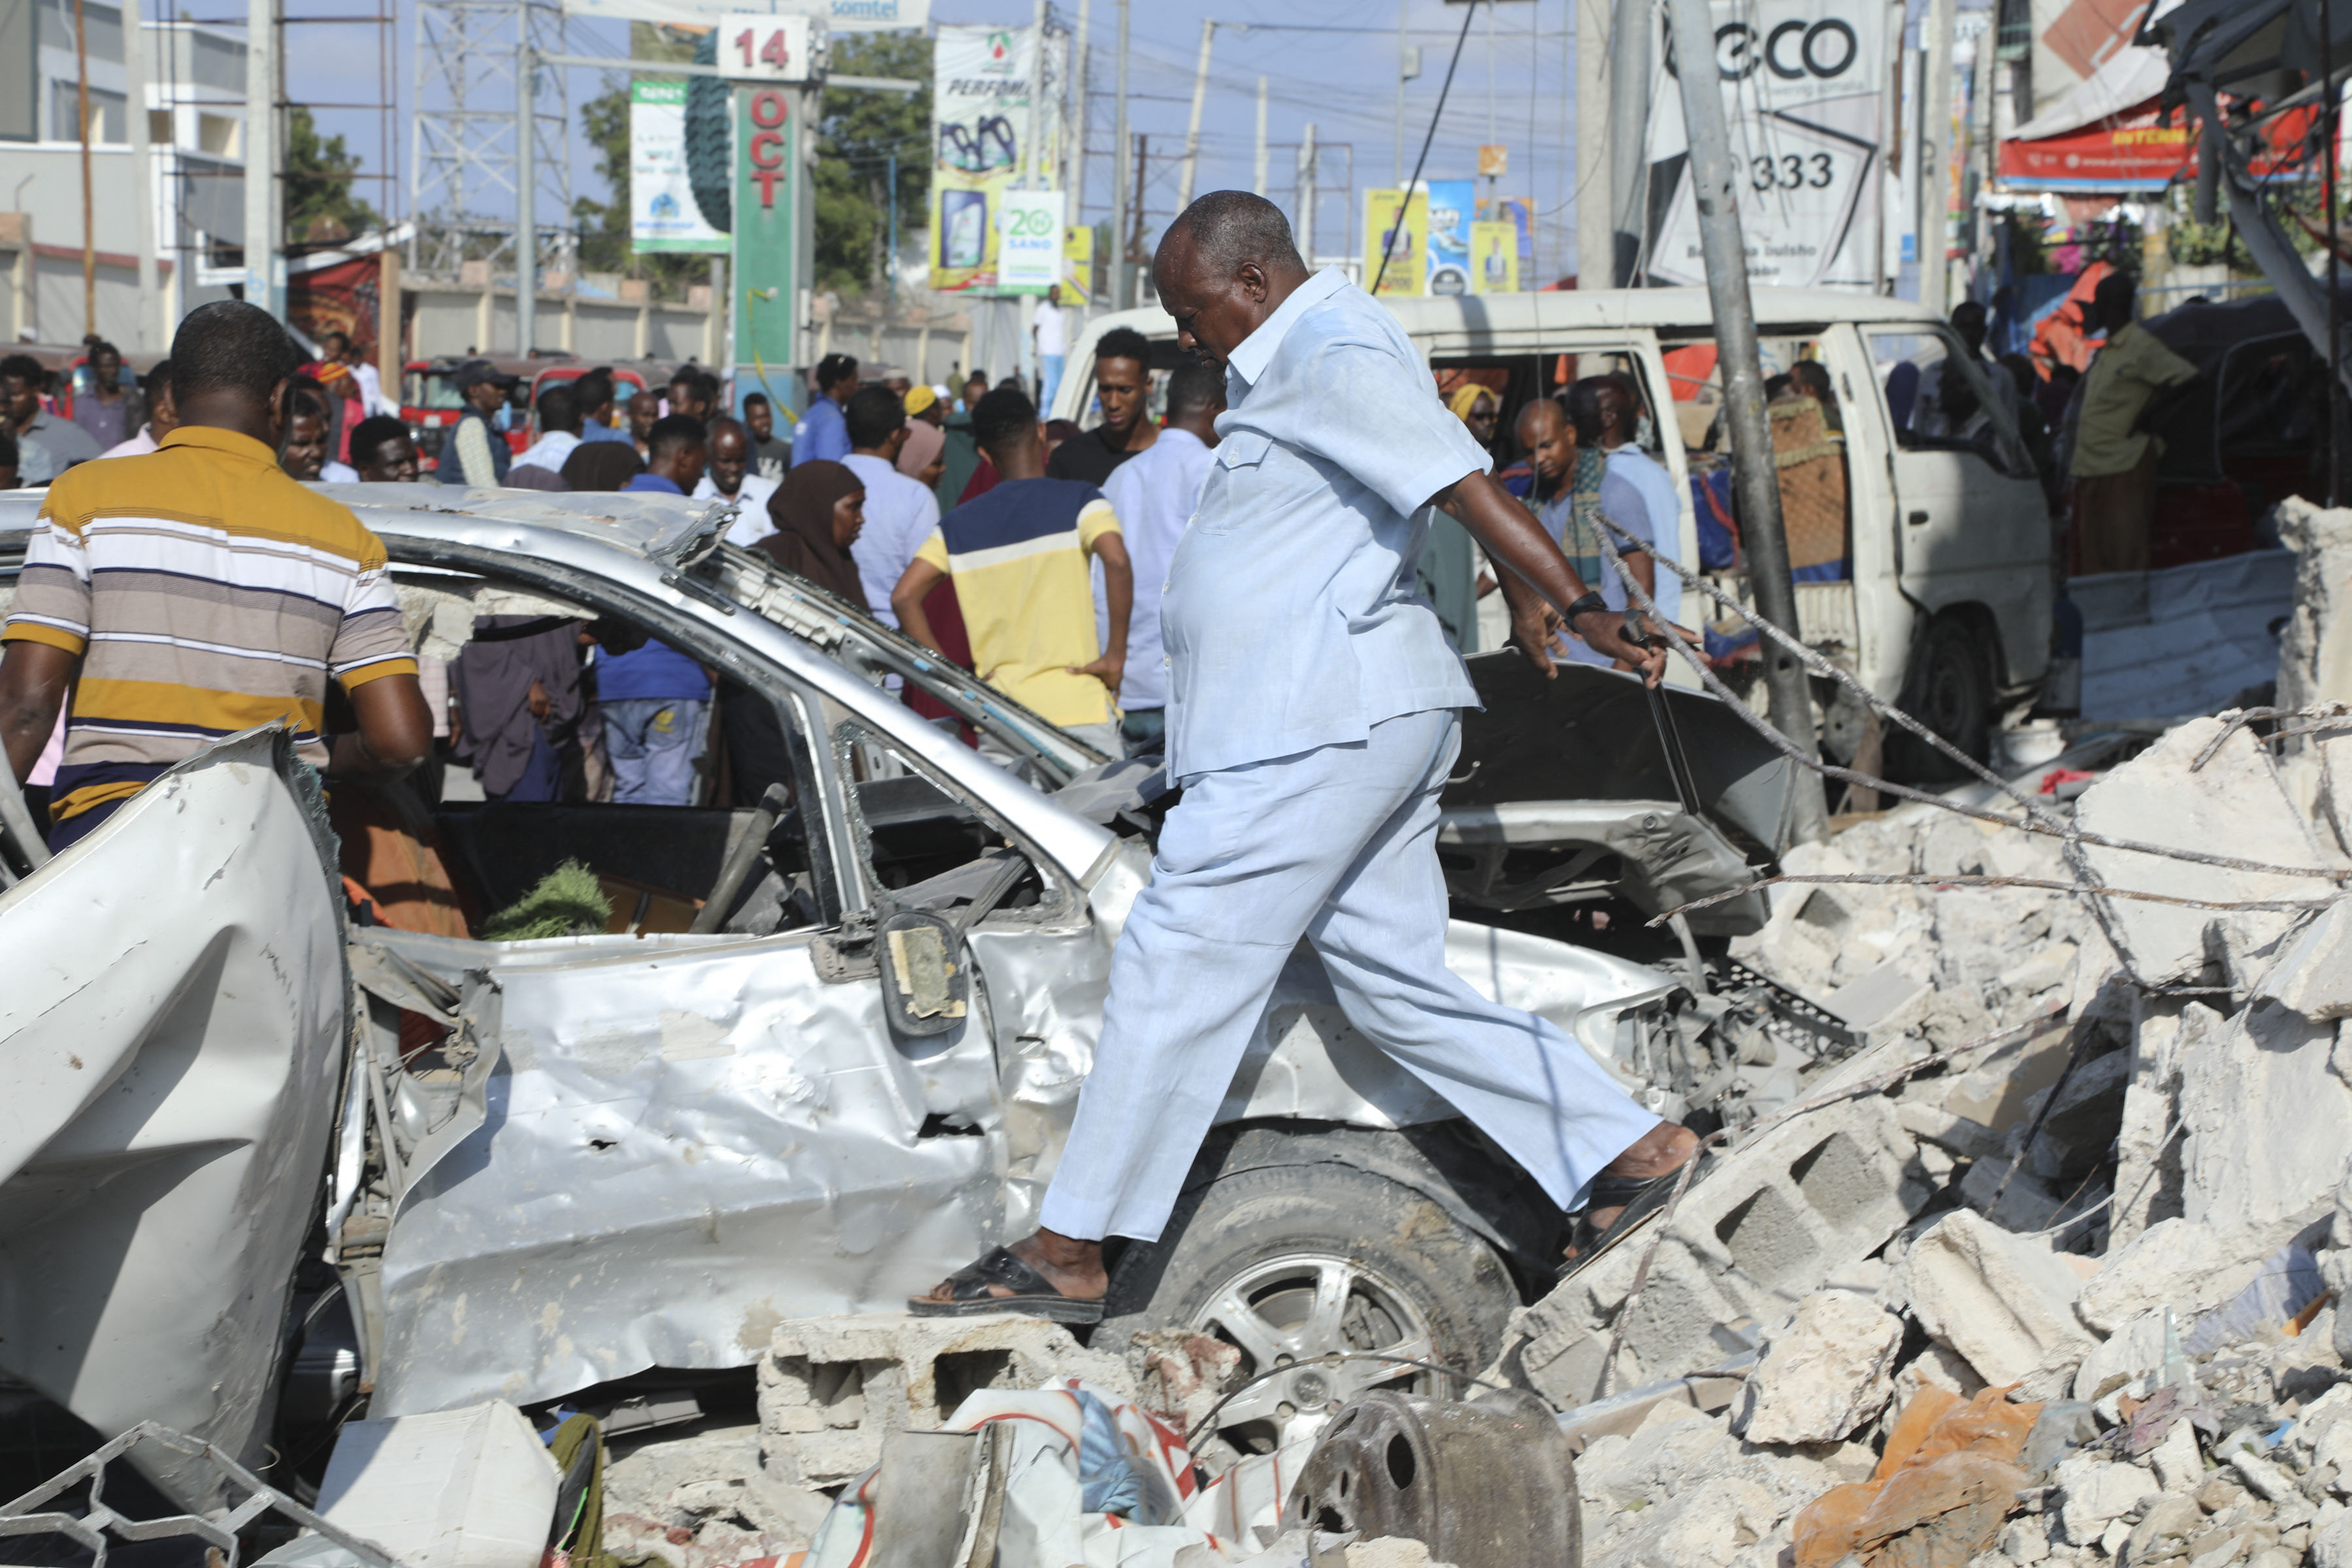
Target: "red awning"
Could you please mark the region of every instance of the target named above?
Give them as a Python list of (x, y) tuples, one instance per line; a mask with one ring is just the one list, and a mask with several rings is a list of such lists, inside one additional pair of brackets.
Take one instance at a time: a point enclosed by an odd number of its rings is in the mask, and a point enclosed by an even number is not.
[[(2132, 109), (2068, 132), (2031, 141), (2012, 139), (2001, 142), (1998, 175), (2009, 186), (2055, 191), (2156, 189), (2195, 174), (2196, 139), (2192, 118), (2179, 112), (2169, 126), (2159, 124), (2158, 100), (2151, 99)], [(2276, 117), (2264, 130), (2273, 155), (2256, 161), (2254, 173), (2266, 175), (2288, 167), (2307, 136), (2315, 110), (2296, 110)]]

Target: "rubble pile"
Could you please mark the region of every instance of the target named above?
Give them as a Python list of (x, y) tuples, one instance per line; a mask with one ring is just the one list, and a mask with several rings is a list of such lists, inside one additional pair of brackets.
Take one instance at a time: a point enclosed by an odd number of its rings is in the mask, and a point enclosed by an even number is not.
[[(1875, 1092), (1791, 1115), (1735, 1148), (1654, 1237), (1640, 1232), (1518, 1315), (1496, 1373), (1549, 1398), (1587, 1439), (1579, 1462), (1587, 1563), (1609, 1567), (1999, 1568), (2013, 1563), (2352, 1568), (2352, 1331), (2337, 1338), (2335, 1295), (2352, 1280), (2352, 915), (2332, 903), (2352, 872), (2326, 767), (2315, 748), (2275, 756), (2230, 714), (2179, 724), (2082, 794), (2072, 818), (2084, 832), (2341, 875), (2302, 879), (2095, 847), (1907, 806), (1788, 857), (1792, 873), (2020, 878), (2266, 908), (2205, 908), (2014, 887), (1784, 885), (1768, 928), (1736, 950), (1746, 963), (1839, 1013), (1864, 997), (1866, 1046), (1809, 1089), (1809, 1100), (2010, 1027), (2014, 1034)], [(1694, 1400), (1692, 1373), (1711, 1371), (1737, 1393)]]

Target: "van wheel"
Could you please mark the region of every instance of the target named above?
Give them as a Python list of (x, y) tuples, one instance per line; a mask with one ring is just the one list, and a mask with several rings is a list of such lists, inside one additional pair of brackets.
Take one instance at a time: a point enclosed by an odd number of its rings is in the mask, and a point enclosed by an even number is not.
[[(1992, 700), (1990, 684), (1975, 634), (1961, 621), (1948, 616), (1932, 624), (1906, 685), (1905, 710), (1963, 753), (1981, 763), (1987, 758)], [(1970, 776), (1958, 763), (1905, 731), (1889, 735), (1889, 759), (1900, 782), (1948, 783)]]
[[(1183, 1328), (1213, 1334), (1243, 1351), (1241, 1364), (1227, 1384), (1335, 1351), (1379, 1353), (1476, 1373), (1500, 1352), (1507, 1318), (1520, 1302), (1511, 1275), (1488, 1244), (1419, 1192), (1346, 1165), (1328, 1163), (1245, 1170), (1215, 1181), (1186, 1197), (1159, 1243), (1131, 1245), (1120, 1259), (1108, 1289), (1108, 1313), (1093, 1343), (1117, 1353), (1137, 1331)], [(1374, 1386), (1461, 1394), (1462, 1380), (1373, 1360), (1304, 1365), (1246, 1387), (1217, 1414), (1218, 1431), (1242, 1453), (1272, 1451), (1291, 1419), (1338, 1405)]]

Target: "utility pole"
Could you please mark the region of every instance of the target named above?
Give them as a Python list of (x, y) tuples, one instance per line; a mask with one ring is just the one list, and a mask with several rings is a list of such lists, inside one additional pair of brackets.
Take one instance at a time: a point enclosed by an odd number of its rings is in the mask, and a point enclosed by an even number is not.
[(1948, 187), (1951, 144), (1953, 50), (1956, 22), (1954, 0), (1930, 0), (1922, 22), (1923, 119), (1918, 139), (1920, 159), (1917, 244), (1920, 270), (1919, 303), (1938, 319), (1948, 314)]
[(1202, 116), (1215, 23), (1213, 19), (1203, 18), (1183, 160), (1181, 171), (1177, 209), (1180, 213), (1190, 206), (1193, 195), (1200, 130)]
[(1029, 121), (1023, 151), (1021, 180), (1023, 189), (1041, 189), (1045, 174), (1040, 156), (1044, 123), (1044, 91), (1047, 24), (1049, 17), (1048, 0), (1036, 0), (1033, 26), (1034, 39), (1029, 89)]
[(273, 296), (275, 260), (280, 240), (271, 227), (274, 188), (278, 183), (276, 121), (276, 37), (274, 0), (247, 0), (247, 111), (244, 142), (245, 300), (282, 319), (281, 308)]
[[(1794, 595), (1741, 228), (1734, 199), (1733, 166), (1715, 51), (1710, 0), (1670, 0), (1695, 198), (1722, 379), (1725, 415), (1732, 445), (1736, 494), (1757, 612), (1793, 635), (1799, 630)], [(1771, 723), (1803, 752), (1811, 756), (1817, 746), (1805, 671), (1796, 657), (1769, 640), (1762, 646)], [(1826, 813), (1820, 775), (1801, 768), (1791, 776), (1791, 831), (1795, 842), (1816, 842), (1826, 837)], [(1933, 0), (1948, 9), (1952, 0)]]
[(1064, 187), (1070, 192), (1066, 212), (1067, 221), (1074, 227), (1082, 222), (1086, 183), (1087, 110), (1087, 69), (1089, 50), (1091, 0), (1079, 0), (1073, 49), (1073, 89), (1075, 96), (1074, 134), (1064, 153), (1066, 174)]
[(538, 268), (535, 202), (535, 106), (538, 57), (526, 33), (519, 39), (516, 66), (517, 226), (515, 246), (517, 285), (517, 355), (528, 358), (535, 346)]
[[(1133, 174), (1133, 186), (1136, 195), (1131, 215), (1131, 232), (1123, 241), (1126, 253), (1130, 258), (1141, 258), (1140, 244), (1145, 220), (1145, 205), (1142, 195), (1147, 176), (1149, 133), (1138, 133), (1135, 140), (1135, 165)], [(1139, 285), (1129, 304), (1139, 304), (1142, 291)]]
[(1315, 239), (1318, 151), (1316, 138), (1317, 127), (1312, 121), (1305, 125), (1298, 158), (1299, 197), (1295, 236), (1303, 258), (1311, 271), (1315, 266)]
[[(96, 256), (94, 241), (94, 205), (92, 191), (91, 133), (83, 0), (74, 0), (75, 40), (78, 66), (78, 90), (83, 240), (84, 334), (98, 333), (96, 305)], [(21, 259), (19, 265), (30, 268), (34, 264), (29, 254)]]
[(1404, 140), (1405, 92), (1406, 82), (1413, 72), (1408, 72), (1408, 30), (1410, 0), (1400, 0), (1398, 33), (1398, 76), (1396, 91), (1392, 186), (1402, 187), (1404, 178), (1402, 157)]
[(156, 194), (149, 126), (142, 15), (138, 0), (125, 0), (122, 10), (128, 130), (131, 150), (133, 198), (136, 204), (137, 272), (140, 296), (135, 346), (148, 352), (169, 345), (157, 264)]
[(1641, 266), (1641, 251), (1647, 234), (1647, 130), (1651, 76), (1651, 40), (1655, 13), (1652, 0), (1617, 0), (1610, 68), (1610, 191), (1613, 216), (1612, 279), (1617, 288), (1637, 286)]
[(1610, 101), (1606, 81), (1608, 47), (1603, 23), (1605, 0), (1567, 0), (1572, 11), (1575, 43), (1575, 150), (1573, 188), (1575, 192), (1577, 280), (1580, 289), (1601, 289), (1614, 282), (1612, 237), (1612, 210), (1608, 197)]
[(1112, 231), (1114, 250), (1109, 275), (1111, 288), (1110, 309), (1114, 310), (1128, 309), (1131, 299), (1128, 249), (1129, 211), (1134, 194), (1128, 176), (1129, 11), (1130, 0), (1118, 0), (1115, 132), (1111, 161), (1114, 183)]
[(1253, 191), (1262, 196), (1265, 194), (1267, 180), (1267, 141), (1268, 79), (1262, 74), (1257, 79), (1257, 110)]

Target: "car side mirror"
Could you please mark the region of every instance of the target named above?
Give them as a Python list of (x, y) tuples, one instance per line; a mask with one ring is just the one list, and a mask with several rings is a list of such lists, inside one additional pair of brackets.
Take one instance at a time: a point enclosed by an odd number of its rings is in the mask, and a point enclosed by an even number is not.
[(969, 973), (960, 963), (961, 933), (957, 926), (939, 915), (909, 910), (891, 914), (877, 927), (875, 948), (885, 1010), (891, 1026), (901, 1035), (919, 1037), (944, 1034), (961, 1022), (968, 1014)]

